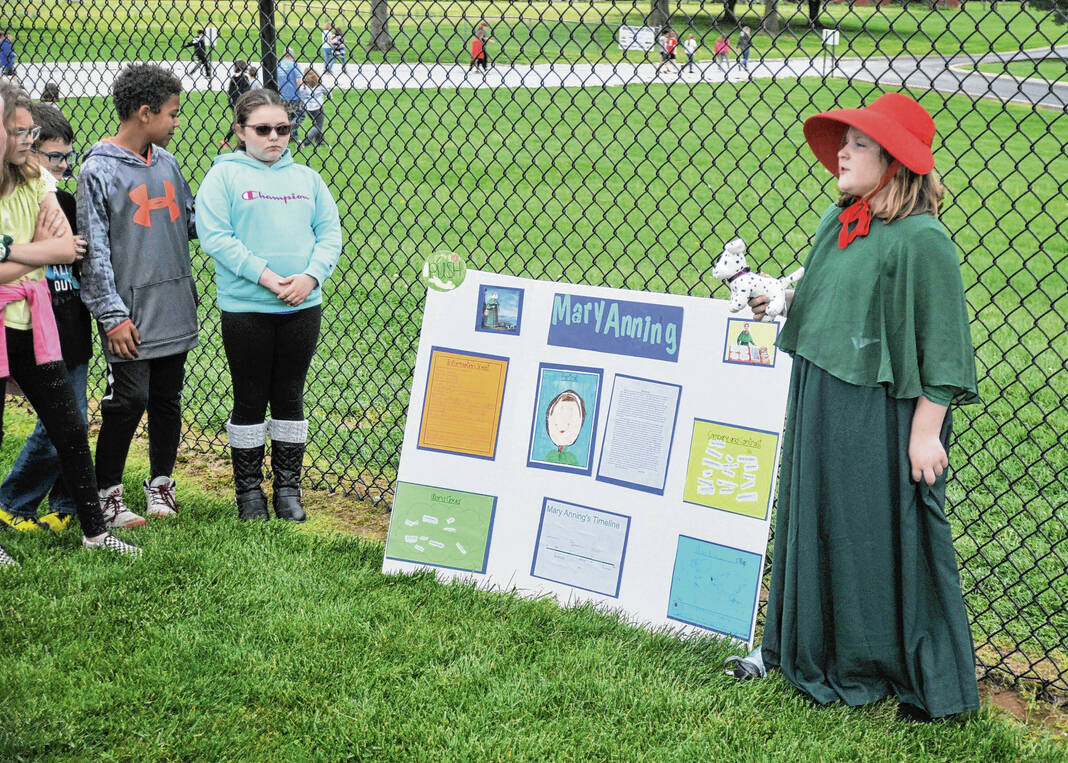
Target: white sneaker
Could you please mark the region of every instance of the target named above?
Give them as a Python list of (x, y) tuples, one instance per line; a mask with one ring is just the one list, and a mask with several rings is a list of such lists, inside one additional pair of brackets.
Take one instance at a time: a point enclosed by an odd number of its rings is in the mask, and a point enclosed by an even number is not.
[(122, 528), (140, 526), (145, 524), (146, 520), (129, 509), (123, 502), (122, 493), (123, 488), (121, 484), (99, 491), (99, 499), (106, 526), (110, 528)]
[(150, 517), (163, 518), (176, 516), (179, 510), (176, 503), (175, 490), (176, 483), (170, 477), (160, 476), (150, 480), (145, 480), (143, 488), (146, 496), (146, 515)]
[(87, 537), (83, 536), (83, 546), (90, 549), (103, 548), (112, 551), (121, 555), (127, 555), (135, 557), (140, 556), (142, 552), (140, 548), (132, 545), (121, 540), (110, 533), (105, 535), (100, 539), (96, 541), (90, 541)]
[(18, 562), (4, 551), (4, 549), (0, 548), (0, 569), (8, 567), (19, 568), (20, 566)]

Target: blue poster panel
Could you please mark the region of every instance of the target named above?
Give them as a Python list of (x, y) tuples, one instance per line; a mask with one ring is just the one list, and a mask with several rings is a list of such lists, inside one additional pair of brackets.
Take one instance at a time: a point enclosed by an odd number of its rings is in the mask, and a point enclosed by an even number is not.
[(672, 577), (667, 617), (682, 622), (748, 641), (753, 633), (756, 601), (761, 577), (761, 555), (680, 534)]
[(655, 304), (558, 293), (554, 297), (547, 342), (551, 345), (673, 362), (677, 362), (684, 312), (681, 306)]

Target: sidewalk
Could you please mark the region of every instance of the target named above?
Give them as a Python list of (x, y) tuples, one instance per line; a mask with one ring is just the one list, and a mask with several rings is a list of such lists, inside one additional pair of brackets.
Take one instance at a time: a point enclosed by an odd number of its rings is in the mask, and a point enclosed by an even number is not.
[[(657, 63), (551, 63), (527, 65), (496, 64), (484, 75), (461, 64), (355, 64), (324, 78), (336, 88), (357, 90), (518, 88), (594, 88), (663, 83), (711, 83), (802, 78), (833, 78), (871, 82), (882, 87), (906, 87), (915, 91), (934, 90), (953, 95), (961, 94), (1063, 110), (1068, 108), (1068, 83), (1045, 83), (1040, 80), (1018, 80), (961, 69), (958, 65), (1007, 58), (1009, 53), (983, 56), (867, 58), (843, 58), (836, 61), (828, 57), (750, 60), (747, 74), (733, 62), (727, 73), (710, 60), (696, 62), (694, 73), (657, 72)], [(47, 81), (58, 82), (62, 97), (109, 96), (115, 75), (129, 62), (20, 63), (20, 82), (36, 99)], [(228, 62), (214, 62), (210, 82), (196, 62), (184, 61), (155, 61), (179, 74), (187, 91), (224, 91), (231, 73)], [(1031, 53), (1068, 54), (1068, 47), (1013, 53), (1017, 57)], [(299, 63), (302, 69), (319, 62)]]
[[(665, 71), (658, 75), (656, 63), (632, 63), (493, 65), (485, 75), (464, 65), (425, 64), (377, 64), (349, 65), (346, 72), (335, 71), (324, 78), (340, 89), (392, 90), (397, 89), (433, 89), (601, 87), (680, 82), (723, 82), (728, 80), (722, 69), (711, 61), (695, 62), (695, 73), (685, 74)], [(128, 62), (57, 62), (19, 64), (20, 83), (36, 99), (47, 81), (58, 82), (62, 97), (96, 97), (109, 95), (115, 77)], [(737, 65), (729, 70), (729, 80), (790, 78), (820, 76), (820, 61), (772, 59), (763, 61), (750, 60), (748, 78)], [(199, 66), (190, 61), (153, 61), (179, 74), (187, 91), (224, 91), (230, 76), (230, 65), (223, 62), (214, 63), (210, 83)], [(319, 63), (299, 62), (302, 69), (310, 65), (322, 68)]]

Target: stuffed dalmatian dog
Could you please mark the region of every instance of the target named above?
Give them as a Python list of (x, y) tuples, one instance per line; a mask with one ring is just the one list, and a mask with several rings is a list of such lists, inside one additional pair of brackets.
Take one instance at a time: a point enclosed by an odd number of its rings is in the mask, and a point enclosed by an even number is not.
[(739, 238), (726, 244), (713, 270), (713, 276), (724, 280), (730, 288), (731, 296), (729, 310), (734, 313), (747, 306), (751, 297), (768, 296), (770, 300), (761, 322), (770, 322), (776, 317), (783, 314), (786, 308), (786, 288), (800, 279), (804, 272), (804, 268), (799, 268), (788, 276), (778, 279), (752, 272), (747, 266), (745, 253), (746, 249), (745, 242)]

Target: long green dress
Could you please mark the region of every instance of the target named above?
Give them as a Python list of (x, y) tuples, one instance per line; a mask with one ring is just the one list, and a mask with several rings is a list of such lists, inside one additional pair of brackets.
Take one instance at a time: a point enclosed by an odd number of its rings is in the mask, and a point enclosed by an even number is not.
[[(974, 358), (956, 249), (938, 222), (931, 215), (917, 215), (888, 224), (874, 219), (869, 234), (838, 250), (838, 208), (833, 206), (823, 217), (777, 346), (794, 356), (782, 453), (771, 585), (762, 648), (765, 664), (780, 668), (787, 679), (820, 703), (868, 704), (890, 695), (939, 717), (979, 707), (973, 647), (949, 526), (945, 516), (945, 474), (932, 486), (912, 482), (907, 452), (913, 412), (920, 394), (939, 404), (977, 402)], [(940, 436), (948, 452), (952, 419), (948, 410)]]

